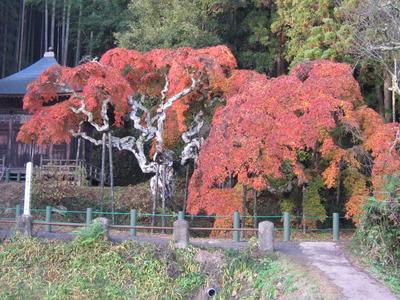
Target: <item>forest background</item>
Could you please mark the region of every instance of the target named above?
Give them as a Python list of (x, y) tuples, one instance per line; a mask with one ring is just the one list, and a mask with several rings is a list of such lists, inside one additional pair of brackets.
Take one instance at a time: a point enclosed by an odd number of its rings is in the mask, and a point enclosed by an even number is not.
[(385, 68), (366, 55), (360, 56), (354, 49), (354, 29), (351, 21), (340, 8), (344, 6), (353, 6), (357, 1), (313, 0), (284, 0), (280, 1), (264, 0), (171, 0), (167, 1), (155, 0), (138, 1), (134, 0), (5, 0), (0, 3), (0, 78), (7, 76), (37, 61), (49, 47), (53, 47), (58, 61), (63, 65), (76, 66), (84, 56), (99, 57), (107, 50), (119, 46), (144, 51), (156, 48), (176, 48), (184, 46), (198, 48), (223, 44), (230, 48), (238, 61), (239, 69), (252, 69), (272, 77), (284, 74), (298, 63), (305, 60), (326, 59), (350, 63), (354, 68), (355, 75), (362, 87), (362, 91), (368, 105), (376, 110), (389, 122), (392, 118), (391, 92), (387, 88), (391, 86), (391, 79)]

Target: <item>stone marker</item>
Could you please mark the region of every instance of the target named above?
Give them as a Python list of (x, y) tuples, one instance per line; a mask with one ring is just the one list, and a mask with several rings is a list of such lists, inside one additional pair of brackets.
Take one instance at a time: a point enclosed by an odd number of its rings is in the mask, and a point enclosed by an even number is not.
[(25, 215), (25, 214), (23, 215), (18, 217), (17, 222), (17, 230), (22, 233), (25, 237), (31, 237), (32, 235), (32, 229), (33, 217), (30, 215)]
[(26, 165), (26, 177), (25, 182), (24, 201), (24, 210), (23, 214), (26, 215), (31, 215), (30, 211), (31, 203), (31, 194), (32, 178), (32, 174), (33, 166), (32, 162), (28, 162)]
[(185, 220), (176, 220), (173, 224), (173, 239), (176, 248), (181, 249), (186, 248), (189, 242), (189, 222)]
[(17, 220), (17, 230), (27, 237), (31, 237), (32, 235), (32, 231), (33, 217), (32, 217), (30, 212), (31, 202), (31, 196), (32, 174), (33, 166), (32, 162), (28, 162), (26, 165), (26, 177), (25, 181), (24, 202), (24, 210), (23, 215), (18, 217)]
[(263, 251), (274, 251), (274, 225), (272, 222), (266, 221), (262, 221), (264, 222), (259, 223), (258, 227), (259, 243), (259, 249)]
[(93, 223), (98, 222), (96, 223), (101, 223), (105, 231), (104, 235), (108, 238), (109, 238), (109, 220), (107, 218), (101, 217), (99, 217), (95, 219), (94, 218)]

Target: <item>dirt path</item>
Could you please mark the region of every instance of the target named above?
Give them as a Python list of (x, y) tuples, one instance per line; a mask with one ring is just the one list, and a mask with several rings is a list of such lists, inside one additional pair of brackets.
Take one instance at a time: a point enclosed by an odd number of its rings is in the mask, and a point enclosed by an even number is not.
[[(337, 243), (331, 242), (275, 242), (275, 249), (285, 254), (290, 257), (295, 261), (302, 263), (307, 263), (318, 269), (320, 275), (326, 277), (336, 286), (340, 289), (343, 297), (337, 298), (339, 300), (347, 299), (356, 300), (400, 300), (394, 295), (385, 286), (378, 282), (369, 275), (353, 265), (345, 256), (342, 250)], [(200, 247), (211, 247), (234, 248), (239, 249), (248, 246), (248, 242), (234, 242), (227, 240), (195, 239), (191, 239), (192, 245)], [(111, 239), (116, 242), (120, 242), (124, 240), (131, 239), (140, 242), (147, 242), (162, 245), (166, 245), (170, 242), (170, 238), (158, 236), (147, 236), (143, 235), (134, 237), (128, 236), (112, 236)], [(72, 240), (75, 236), (65, 233), (55, 233), (37, 232), (36, 236), (42, 238), (53, 239)], [(0, 237), (9, 237), (10, 231), (6, 230), (0, 230)]]

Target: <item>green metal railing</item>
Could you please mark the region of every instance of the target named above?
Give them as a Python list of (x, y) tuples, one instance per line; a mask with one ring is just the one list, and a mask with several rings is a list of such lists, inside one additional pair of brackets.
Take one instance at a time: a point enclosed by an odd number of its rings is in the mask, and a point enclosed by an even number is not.
[[(52, 232), (52, 226), (86, 226), (90, 225), (93, 219), (93, 215), (106, 216), (110, 215), (125, 216), (129, 219), (129, 225), (111, 225), (110, 227), (116, 229), (129, 229), (131, 236), (136, 236), (138, 229), (160, 229), (158, 230), (172, 229), (172, 227), (164, 226), (156, 226), (138, 225), (138, 217), (171, 217), (178, 220), (200, 218), (231, 218), (233, 226), (229, 228), (199, 227), (190, 227), (190, 231), (233, 231), (233, 240), (237, 242), (240, 241), (241, 231), (252, 231), (256, 232), (257, 228), (245, 228), (241, 227), (241, 219), (250, 218), (255, 219), (282, 219), (283, 227), (274, 228), (278, 231), (283, 231), (283, 241), (291, 241), (291, 231), (301, 231), (305, 232), (310, 231), (332, 231), (332, 237), (333, 241), (338, 241), (340, 237), (340, 231), (347, 230), (354, 230), (354, 228), (340, 228), (339, 224), (339, 220), (346, 217), (339, 217), (339, 213), (335, 213), (330, 217), (315, 217), (293, 216), (286, 212), (281, 216), (245, 216), (241, 217), (237, 211), (232, 215), (213, 216), (201, 215), (195, 215), (185, 214), (181, 211), (176, 214), (155, 214), (138, 212), (135, 208), (128, 212), (117, 212), (113, 213), (109, 212), (93, 211), (92, 208), (88, 208), (84, 211), (70, 211), (59, 210), (47, 205), (46, 209), (31, 209), (33, 214), (44, 214), (44, 221), (35, 219), (33, 224), (44, 225), (46, 232)], [(331, 220), (332, 228), (308, 229), (291, 228), (291, 219), (318, 219)], [(53, 214), (57, 212), (64, 214), (82, 214), (81, 220), (86, 222), (61, 222), (53, 220)], [(15, 218), (0, 218), (0, 223), (11, 223), (16, 222), (17, 218), (23, 213), (20, 204), (15, 207), (0, 207), (0, 210), (15, 210)]]

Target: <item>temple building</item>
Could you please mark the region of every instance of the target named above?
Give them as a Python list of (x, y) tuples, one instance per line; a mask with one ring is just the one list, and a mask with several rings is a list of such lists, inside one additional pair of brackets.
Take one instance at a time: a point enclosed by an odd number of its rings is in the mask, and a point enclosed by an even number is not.
[(19, 129), (30, 117), (27, 111), (23, 111), (23, 103), (22, 99), (27, 91), (27, 86), (39, 77), (41, 73), (51, 66), (58, 64), (53, 52), (49, 51), (37, 62), (18, 72), (0, 80), (0, 162), (11, 171), (22, 170), (27, 161), (32, 161), (36, 165), (40, 165), (40, 160), (44, 157), (50, 159), (71, 159), (75, 157), (73, 151), (76, 143), (58, 145), (45, 147), (17, 142), (16, 139)]

